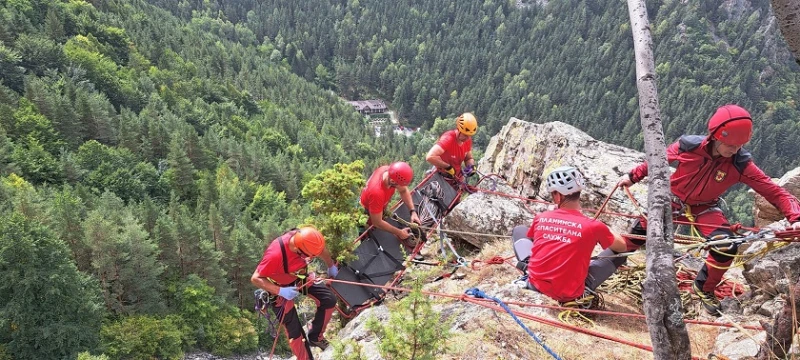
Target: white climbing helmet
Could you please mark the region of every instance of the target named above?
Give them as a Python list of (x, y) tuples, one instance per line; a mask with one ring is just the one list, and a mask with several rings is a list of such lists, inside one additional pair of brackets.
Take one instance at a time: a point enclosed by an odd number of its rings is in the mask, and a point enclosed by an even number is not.
[(576, 168), (569, 166), (563, 166), (551, 171), (547, 177), (547, 189), (549, 193), (555, 191), (565, 196), (581, 191), (585, 188), (585, 182), (583, 176)]

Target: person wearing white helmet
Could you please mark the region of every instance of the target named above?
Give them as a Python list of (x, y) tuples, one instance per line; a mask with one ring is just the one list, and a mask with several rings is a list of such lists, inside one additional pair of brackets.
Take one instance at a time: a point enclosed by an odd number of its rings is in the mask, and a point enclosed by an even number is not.
[(580, 195), (585, 186), (583, 175), (576, 168), (569, 166), (562, 166), (550, 172), (546, 179), (547, 189), (558, 209), (537, 214), (527, 233), (527, 238), (532, 241), (531, 253), (527, 265), (527, 287), (542, 293), (562, 303), (570, 302), (583, 297), (586, 287), (593, 292), (598, 285), (592, 282), (591, 277), (587, 278), (592, 252), (596, 244), (600, 244), (603, 249), (609, 248), (616, 251), (622, 251), (626, 249), (624, 240), (618, 235), (614, 233), (603, 223), (586, 216), (581, 212)]

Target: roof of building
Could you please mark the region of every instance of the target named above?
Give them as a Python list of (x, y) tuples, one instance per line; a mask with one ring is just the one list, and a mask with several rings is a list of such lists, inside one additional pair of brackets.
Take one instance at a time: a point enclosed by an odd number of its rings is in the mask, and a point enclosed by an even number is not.
[(377, 100), (368, 100), (350, 101), (346, 102), (352, 105), (358, 110), (362, 110), (368, 107), (372, 109), (381, 108), (387, 108), (385, 101), (376, 99)]

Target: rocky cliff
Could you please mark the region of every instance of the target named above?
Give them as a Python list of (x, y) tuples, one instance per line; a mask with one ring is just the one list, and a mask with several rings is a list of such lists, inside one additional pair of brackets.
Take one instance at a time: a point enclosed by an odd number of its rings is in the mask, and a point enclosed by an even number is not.
[[(511, 244), (499, 237), (507, 237), (513, 226), (530, 223), (534, 214), (545, 209), (547, 205), (526, 199), (549, 200), (542, 177), (557, 166), (570, 165), (582, 170), (587, 180), (587, 188), (582, 197), (585, 207), (597, 209), (613, 190), (618, 178), (643, 161), (643, 153), (595, 140), (572, 126), (558, 122), (535, 124), (512, 118), (499, 134), (492, 138), (478, 167), (482, 174), (494, 174), (479, 184), (480, 191), (465, 198), (444, 220), (442, 227), (460, 232), (451, 236), (465, 241), (480, 249), (467, 256), (478, 259), (493, 255), (512, 255)], [(722, 302), (734, 320), (742, 324), (757, 325), (759, 320), (770, 322), (771, 316), (783, 306), (780, 297), (797, 279), (786, 274), (800, 274), (800, 247), (790, 244), (746, 265), (743, 278), (736, 270), (728, 273), (746, 283), (750, 291), (741, 299)], [(454, 339), (484, 339), (464, 344), (456, 353), (463, 357), (475, 350), (475, 358), (529, 358), (538, 356), (525, 349), (537, 346), (517, 328), (507, 316), (457, 301), (446, 301), (436, 305), (441, 314), (449, 314), (454, 326), (450, 329)], [(511, 266), (501, 265), (493, 269), (461, 270), (467, 273), (464, 279), (442, 281), (428, 285), (425, 290), (458, 294), (468, 288), (477, 286), (497, 297), (539, 304), (548, 303), (548, 299), (538, 294), (509, 285), (509, 281), (519, 274)], [(741, 333), (738, 329), (726, 329), (692, 338), (693, 350), (704, 357), (711, 352), (733, 359), (745, 359), (758, 352), (758, 342), (764, 338), (764, 332)], [(364, 321), (372, 315), (384, 322), (388, 317), (386, 308), (382, 305), (366, 311), (347, 324), (339, 334), (339, 339), (355, 339), (362, 347), (361, 356), (365, 359), (381, 359), (376, 347), (380, 340), (364, 328)], [(606, 342), (591, 339), (582, 346), (598, 346), (598, 351), (582, 352), (579, 345), (567, 345), (560, 350), (567, 354), (578, 354), (585, 359), (647, 357), (651, 355)], [(638, 339), (648, 339), (647, 328), (635, 323), (621, 326), (618, 319), (604, 317), (595, 325), (600, 332), (615, 332), (621, 327)], [(615, 190), (605, 210), (633, 215), (639, 213), (623, 190)], [(755, 208), (759, 225), (771, 223), (783, 217), (765, 201), (756, 199)], [(800, 192), (800, 169), (795, 169), (777, 181), (797, 196)], [(496, 322), (503, 332), (512, 332), (519, 345), (508, 344), (504, 336), (490, 335), (494, 330), (475, 323)], [(538, 327), (551, 344), (560, 344), (560, 336), (572, 336), (547, 327)], [(619, 216), (605, 216), (601, 218), (619, 231), (625, 231), (629, 220)], [(613, 307), (628, 306), (627, 312), (639, 312), (641, 304), (626, 304), (627, 299), (612, 297), (605, 301), (616, 303)], [(646, 206), (646, 185), (638, 185), (631, 188), (633, 195), (642, 206)], [(538, 309), (525, 309), (537, 316), (554, 318), (554, 313)], [(768, 245), (756, 242), (745, 251), (754, 253)], [(333, 359), (331, 349), (321, 354), (321, 359)]]

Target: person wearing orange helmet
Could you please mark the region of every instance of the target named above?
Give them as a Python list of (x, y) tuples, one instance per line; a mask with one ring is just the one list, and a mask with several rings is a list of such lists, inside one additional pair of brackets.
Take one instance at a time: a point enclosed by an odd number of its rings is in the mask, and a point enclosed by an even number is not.
[[(718, 108), (708, 121), (708, 135), (685, 135), (667, 148), (667, 161), (676, 168), (670, 179), (673, 211), (678, 220), (694, 222), (698, 230), (707, 238), (718, 235), (733, 236), (729, 222), (718, 204), (720, 197), (731, 187), (739, 183), (744, 183), (763, 196), (784, 214), (794, 229), (800, 229), (800, 201), (774, 182), (753, 162), (751, 154), (742, 147), (751, 139), (753, 126), (750, 112), (737, 105), (730, 104)], [(719, 316), (720, 304), (713, 292), (738, 251), (738, 244), (713, 247), (693, 284), (693, 292), (699, 297), (708, 313)], [(642, 163), (619, 180), (618, 185), (627, 187), (642, 180), (648, 173), (648, 163)], [(627, 239), (628, 250), (634, 250), (644, 244), (644, 240)], [(641, 221), (633, 225), (634, 234), (646, 234), (645, 225)], [(618, 266), (625, 261), (619, 261)]]
[(404, 204), (408, 207), (411, 214), (410, 222), (421, 223), (416, 211), (410, 191), (408, 187), (413, 179), (413, 169), (405, 162), (396, 162), (389, 165), (385, 165), (376, 169), (370, 177), (360, 195), (360, 203), (368, 214), (369, 218), (367, 224), (394, 234), (399, 240), (407, 240), (411, 235), (411, 228), (400, 229), (391, 225), (383, 219), (383, 213), (395, 192), (399, 192), (400, 197)]
[[(438, 141), (429, 151), (426, 156), (426, 161), (436, 167), (445, 176), (459, 180), (463, 179), (463, 176), (471, 176), (475, 174), (474, 168), (475, 160), (472, 155), (472, 137), (477, 133), (477, 119), (472, 113), (466, 112), (456, 118), (456, 129), (447, 131), (441, 135)], [(462, 162), (464, 167), (462, 172)]]
[[(323, 335), (332, 315), (337, 300), (332, 291), (323, 284), (314, 282), (314, 273), (308, 272), (308, 263), (315, 257), (321, 258), (328, 267), (328, 276), (336, 277), (338, 269), (326, 247), (323, 235), (313, 227), (307, 226), (297, 229), (293, 229), (274, 239), (267, 247), (261, 260), (251, 278), (251, 283), (260, 289), (257, 294), (266, 301), (281, 323), (286, 333), (291, 350), (298, 360), (313, 359), (310, 346), (315, 346), (324, 350), (329, 344)], [(295, 308), (293, 300), (300, 294), (311, 296), (317, 304), (317, 309), (309, 331), (306, 335)]]

